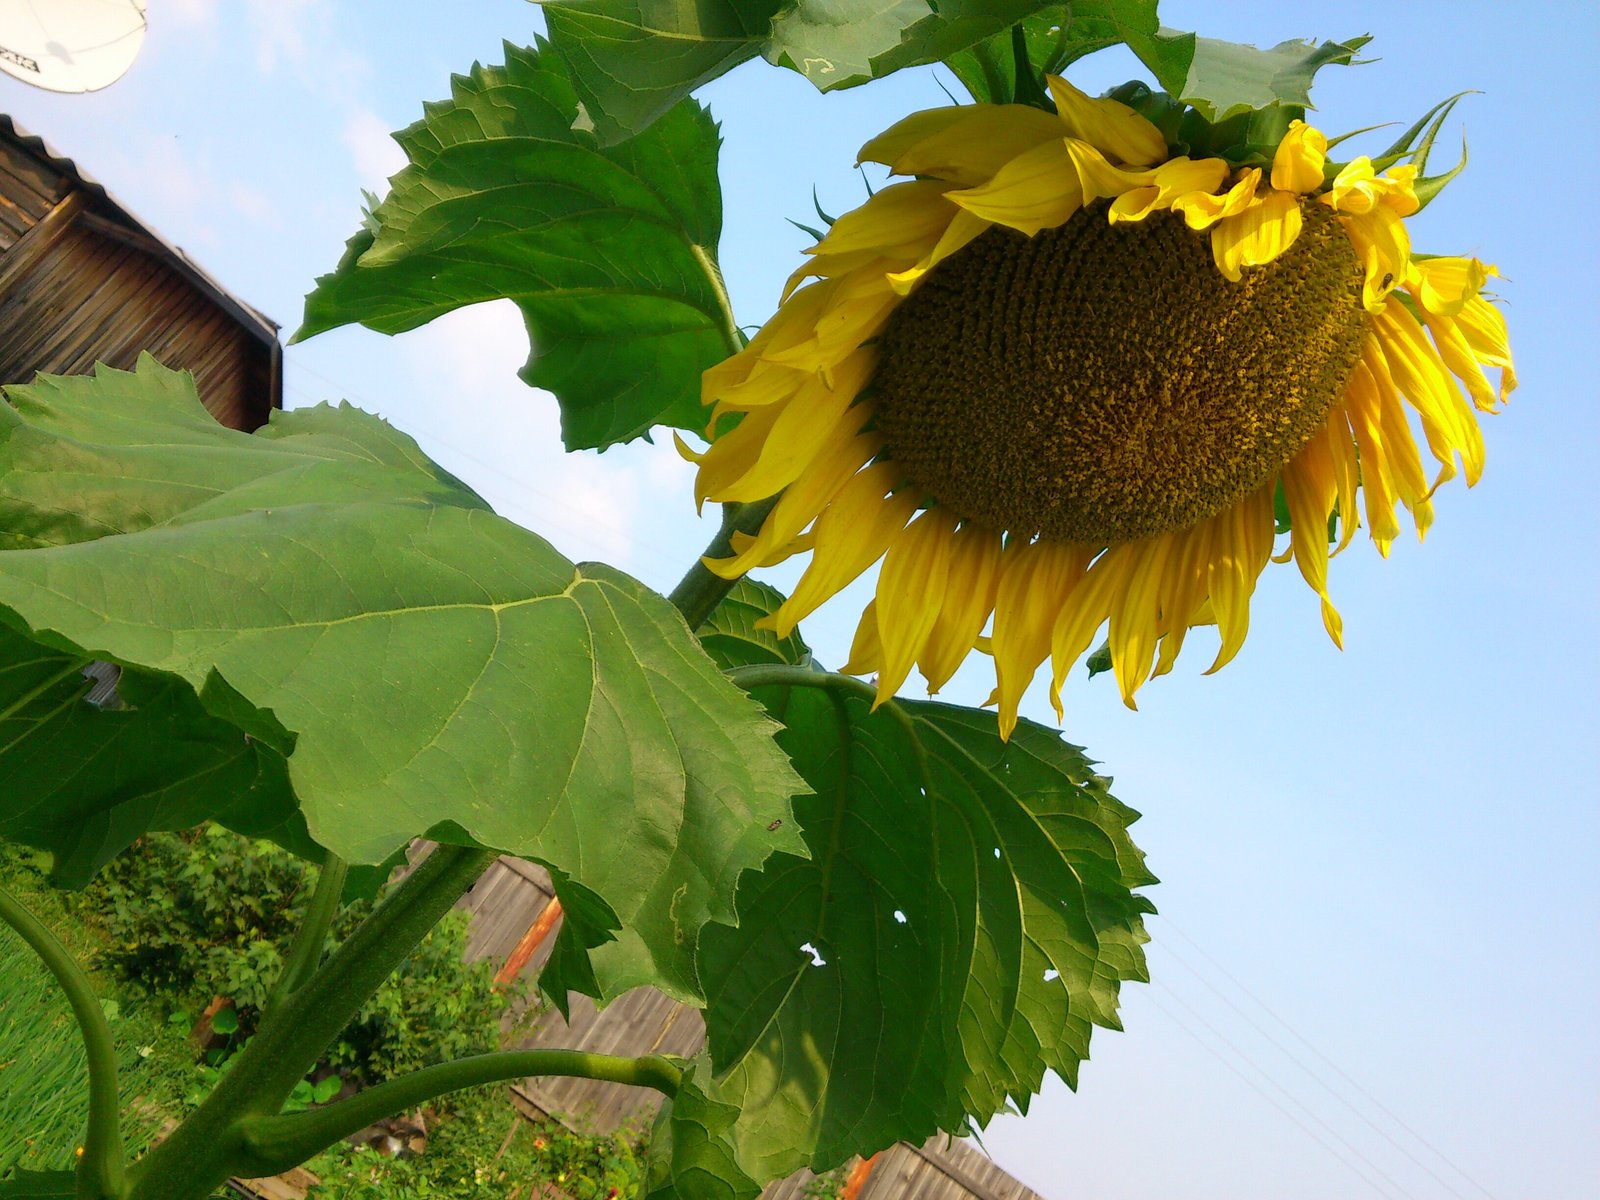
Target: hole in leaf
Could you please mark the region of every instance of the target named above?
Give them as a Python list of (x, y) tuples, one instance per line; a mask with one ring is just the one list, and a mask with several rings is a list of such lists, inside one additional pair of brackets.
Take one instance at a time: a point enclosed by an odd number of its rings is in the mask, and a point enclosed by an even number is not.
[(1052, 968), (1045, 970), (1043, 977), (1045, 982), (1051, 982), (1059, 978), (1059, 972)]
[(894, 911), (893, 916), (896, 922), (903, 924), (907, 923), (907, 917), (903, 911), (898, 909)]
[(810, 956), (812, 961), (810, 965), (814, 967), (826, 966), (826, 961), (814, 945), (808, 942), (800, 946), (799, 949)]

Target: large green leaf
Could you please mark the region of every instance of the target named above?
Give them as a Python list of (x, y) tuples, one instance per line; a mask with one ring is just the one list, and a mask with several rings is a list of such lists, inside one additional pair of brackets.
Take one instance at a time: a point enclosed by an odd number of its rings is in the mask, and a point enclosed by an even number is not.
[(82, 886), (105, 863), (147, 831), (186, 828), (212, 817), (254, 836), (274, 835), (303, 848), (305, 842), (282, 756), (205, 711), (187, 684), (126, 671), (116, 683), (120, 706), (103, 708), (84, 699), (90, 688), (83, 657), (47, 648), (0, 624), (0, 778), (6, 782), (0, 802), (0, 837), (52, 851), (54, 880), (65, 886)]
[(723, 668), (761, 664), (804, 664), (810, 662), (810, 651), (796, 629), (782, 639), (769, 629), (759, 627), (758, 622), (781, 605), (783, 596), (770, 586), (745, 577), (738, 580), (697, 632), (701, 644)]
[(740, 882), (737, 928), (709, 924), (701, 940), (700, 970), (707, 992), (708, 1043), (720, 1076), (710, 1095), (744, 1113), (733, 1132), (741, 1167), (757, 1179), (772, 1179), (805, 1165), (820, 1170), (894, 1142), (983, 1122), (1011, 1102), (1024, 1109), (1050, 1069), (1074, 1084), (1094, 1024), (1117, 1028), (1118, 990), (1124, 979), (1145, 979), (1142, 915), (1152, 909), (1133, 889), (1153, 882), (1126, 831), (1137, 815), (1114, 799), (1081, 752), (1051, 731), (1025, 721), (1002, 743), (992, 714), (927, 702), (894, 702), (873, 713), (868, 685), (796, 666), (735, 668), (734, 672), (786, 725), (779, 741), (816, 795), (795, 802), (811, 859), (779, 854)]
[[(1030, 63), (1037, 71), (1058, 74), (1081, 57), (1113, 45), (1127, 44), (1147, 62), (1163, 54), (1166, 48), (1158, 37), (1157, 0), (1084, 0), (1070, 5), (1056, 3), (1019, 21), (1023, 29)], [(1016, 92), (1015, 58), (1009, 29), (944, 57), (946, 63), (978, 101), (1009, 103)]]
[(1211, 39), (1163, 28), (1154, 43), (1134, 47), (1169, 94), (1194, 108), (1205, 120), (1216, 123), (1257, 110), (1278, 106), (1302, 109), (1310, 106), (1309, 92), (1315, 73), (1323, 66), (1353, 64), (1356, 53), (1372, 39), (1364, 35), (1339, 42), (1286, 41), (1268, 49)]
[(552, 391), (561, 405), (563, 437), (568, 448), (597, 448), (639, 437), (659, 423), (688, 429), (704, 426), (698, 381), (703, 370), (737, 349), (738, 340), (715, 259), (721, 226), (717, 126), (693, 101), (677, 105), (643, 137), (605, 149), (585, 126), (579, 100), (559, 55), (507, 46), (504, 67), (481, 67), (453, 80), (451, 100), (427, 106), (425, 118), (396, 136), (409, 160), (333, 272), (317, 281), (296, 340), (354, 321), (388, 334), (412, 329), (456, 308), (508, 296), (522, 309), (534, 350), (521, 375), (529, 385)]
[(762, 1188), (740, 1165), (736, 1131), (741, 1114), (737, 1106), (715, 1099), (701, 1079), (710, 1079), (710, 1063), (703, 1054), (686, 1065), (677, 1093), (659, 1112), (648, 1148), (647, 1171), (642, 1200), (755, 1200)]
[[(379, 862), (416, 834), (468, 841), (539, 860), (590, 893), (644, 953), (630, 960), (640, 974), (681, 996), (697, 994), (691, 949), (706, 919), (732, 920), (734, 880), (777, 848), (800, 852), (786, 798), (799, 787), (760, 710), (725, 681), (665, 600), (607, 566), (575, 567), (535, 535), (495, 516), (382, 422), (349, 408), (277, 414), (263, 437), (209, 426), (210, 455), (189, 445), (203, 416), (192, 386), (145, 358), (136, 371), (9, 389), (15, 410), (0, 404), (0, 472), (11, 489), (3, 519), (23, 542), (69, 542), (0, 553), (0, 620), (33, 641), (81, 658), (102, 658), (183, 680), (207, 711), (284, 755), (304, 820), (318, 843), (354, 863)], [(89, 487), (98, 525), (62, 523), (51, 464), (101, 479), (134, 479), (125, 513), (113, 487)], [(31, 507), (28, 480), (39, 480), (40, 504)]]
[[(671, 0), (543, 0), (553, 44), (574, 66), (574, 78), (600, 134), (610, 141), (637, 134), (700, 85), (757, 55), (797, 71), (823, 91), (858, 85), (901, 69), (945, 60), (1050, 6), (1037, 0), (700, 0), (691, 6)], [(1154, 0), (1089, 0), (1092, 13), (1154, 10)]]

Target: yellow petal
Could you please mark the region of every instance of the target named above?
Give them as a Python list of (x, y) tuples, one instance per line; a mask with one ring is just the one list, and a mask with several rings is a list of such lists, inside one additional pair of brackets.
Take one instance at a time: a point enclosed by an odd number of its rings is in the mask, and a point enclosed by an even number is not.
[(1170, 672), (1191, 627), (1197, 624), (1215, 624), (1207, 593), (1211, 540), (1211, 522), (1203, 521), (1197, 525), (1174, 534), (1178, 546), (1168, 566), (1162, 601), (1163, 612), (1160, 651), (1152, 677)]
[(1045, 142), (1062, 137), (1061, 122), (1044, 110), (1024, 105), (973, 104), (921, 113), (907, 118), (867, 144), (861, 151), (860, 160), (882, 162), (898, 174), (931, 177), (968, 188), (990, 180), (1007, 162)]
[(1274, 530), (1273, 505), (1273, 486), (1269, 484), (1212, 518), (1213, 554), (1208, 577), (1210, 598), (1216, 615), (1222, 642), (1217, 657), (1206, 674), (1217, 671), (1234, 657), (1242, 646), (1248, 629), (1249, 603), (1257, 581), (1271, 554)]
[(1320, 131), (1299, 120), (1294, 120), (1275, 152), (1271, 174), (1271, 184), (1274, 189), (1300, 194), (1307, 194), (1319, 190), (1324, 182), (1324, 168), (1326, 160), (1327, 139)]
[(878, 579), (876, 595), (882, 659), (874, 707), (892, 696), (901, 687), (933, 630), (945, 592), (956, 518), (949, 508), (935, 507), (922, 513), (894, 539), (887, 552)]
[(1111, 223), (1142, 220), (1152, 212), (1172, 209), (1180, 197), (1203, 196), (1208, 198), (1224, 182), (1229, 165), (1219, 159), (1192, 160), (1186, 157), (1177, 157), (1163, 164), (1154, 171), (1154, 183), (1132, 189), (1116, 197), (1110, 207), (1109, 216)]
[(1420, 206), (1414, 191), (1417, 169), (1409, 164), (1392, 168), (1381, 176), (1377, 175), (1369, 158), (1361, 155), (1346, 165), (1336, 176), (1322, 201), (1338, 212), (1349, 215), (1361, 215), (1370, 213), (1381, 207), (1400, 217), (1412, 215)]
[(840, 669), (841, 673), (855, 675), (868, 675), (878, 673), (881, 669), (883, 654), (877, 619), (877, 603), (874, 598), (867, 603), (855, 632), (847, 661)]
[[(703, 458), (696, 491), (721, 502), (747, 502), (771, 497), (794, 481), (814, 460), (872, 374), (878, 352), (871, 346), (851, 355), (836, 367), (831, 388), (820, 376), (812, 376), (788, 404), (760, 408), (746, 417), (737, 428), (718, 438)], [(747, 443), (757, 442), (753, 456)], [(721, 454), (728, 447), (726, 460)]]
[(736, 578), (758, 565), (768, 565), (771, 556), (793, 543), (839, 493), (850, 479), (882, 449), (881, 436), (858, 432), (871, 415), (871, 405), (860, 404), (849, 408), (811, 463), (785, 491), (755, 537), (735, 547), (734, 557), (718, 561), (710, 568), (723, 578)]
[(1484, 374), (1475, 355), (1456, 321), (1448, 317), (1437, 316), (1424, 309), (1423, 317), (1441, 360), (1466, 388), (1476, 409), (1490, 413), (1497, 410), (1496, 391)]
[(1002, 547), (1000, 534), (970, 522), (958, 531), (952, 539), (948, 579), (935, 623), (917, 662), (927, 683), (930, 696), (938, 693), (973, 648), (995, 606)]
[(1324, 429), (1281, 472), (1281, 481), (1291, 520), (1291, 546), (1295, 561), (1303, 577), (1320, 598), (1322, 615), (1327, 632), (1336, 645), (1342, 647), (1342, 621), (1331, 602), (1327, 589), (1329, 550), (1327, 527), (1338, 493), (1334, 463), (1328, 444), (1328, 434)]
[(1178, 538), (1174, 532), (1131, 542), (1126, 586), (1118, 591), (1110, 610), (1109, 640), (1114, 672), (1125, 706), (1135, 710), (1134, 695), (1149, 676), (1160, 632), (1162, 596), (1168, 565), (1176, 556)]
[(918, 180), (898, 183), (879, 190), (862, 205), (838, 218), (822, 241), (806, 253), (813, 255), (842, 254), (934, 240), (951, 218), (951, 210), (942, 197), (951, 185), (937, 180)]
[[(1006, 546), (1001, 559), (991, 644), (996, 670), (1001, 738), (1008, 738), (1016, 723), (1020, 701), (1038, 667), (1050, 653), (1052, 628), (1082, 577), (1094, 552), (1085, 547), (1043, 542), (1026, 543), (1017, 538)], [(1051, 693), (1060, 715), (1058, 693)]]
[(1439, 257), (1426, 259), (1415, 258), (1410, 261), (1406, 285), (1426, 312), (1439, 316), (1455, 317), (1470, 298), (1477, 296), (1491, 274), (1498, 274), (1493, 267), (1487, 266), (1475, 257)]
[(1058, 607), (1056, 619), (1050, 631), (1050, 655), (1052, 663), (1051, 700), (1060, 717), (1062, 711), (1060, 690), (1071, 668), (1089, 648), (1097, 631), (1108, 620), (1119, 593), (1125, 588), (1132, 564), (1131, 542), (1109, 548), (1087, 570), (1064, 604)]
[(1292, 193), (1272, 191), (1242, 212), (1224, 219), (1211, 231), (1213, 255), (1219, 269), (1231, 282), (1240, 280), (1242, 268), (1270, 263), (1289, 249), (1300, 234), (1303, 221), (1298, 199)]
[(1390, 545), (1400, 532), (1395, 514), (1396, 496), (1389, 453), (1383, 436), (1382, 404), (1373, 375), (1364, 362), (1357, 362), (1347, 385), (1344, 405), (1360, 457), (1361, 489), (1369, 532), (1380, 553), (1387, 557)]
[(1076, 170), (1063, 139), (1045, 143), (1010, 161), (988, 183), (974, 188), (946, 193), (946, 198), (974, 215), (995, 224), (1002, 224), (1031, 236), (1040, 230), (1061, 225), (1082, 207), (1082, 196)]
[(1436, 484), (1454, 475), (1453, 454), (1459, 453), (1468, 487), (1474, 485), (1482, 473), (1484, 454), (1482, 436), (1475, 417), (1423, 331), (1411, 314), (1398, 304), (1372, 315), (1377, 340), (1397, 388), (1418, 411), (1430, 449), (1443, 468)]
[(1064, 144), (1077, 175), (1083, 204), (1087, 205), (1099, 199), (1119, 196), (1135, 188), (1154, 185), (1156, 172), (1150, 169), (1132, 170), (1112, 164), (1101, 152), (1088, 142), (1077, 138), (1066, 138)]
[(964, 210), (959, 210), (933, 249), (920, 258), (915, 265), (902, 272), (890, 273), (887, 278), (895, 294), (908, 295), (919, 279), (940, 262), (962, 248), (991, 227), (991, 223)]
[(1149, 166), (1167, 158), (1168, 148), (1159, 129), (1129, 106), (1108, 98), (1091, 98), (1064, 79), (1052, 75), (1045, 78), (1067, 135), (1086, 141), (1118, 162), (1136, 167)]
[(817, 520), (816, 545), (812, 560), (791, 595), (776, 612), (758, 622), (759, 627), (772, 628), (781, 636), (787, 636), (799, 622), (877, 561), (916, 511), (917, 501), (910, 488), (890, 496), (889, 492), (900, 483), (900, 473), (892, 463), (876, 463), (854, 476)]
[(1254, 204), (1261, 176), (1259, 168), (1249, 168), (1242, 173), (1240, 178), (1227, 192), (1220, 195), (1211, 194), (1215, 189), (1198, 190), (1175, 197), (1170, 207), (1181, 214), (1190, 228), (1198, 231), (1209, 228), (1220, 220), (1243, 213)]
[(1498, 368), (1501, 372), (1499, 398), (1503, 403), (1517, 384), (1505, 321), (1498, 308), (1480, 296), (1466, 301), (1456, 318), (1458, 327), (1481, 364)]
[(1402, 220), (1389, 208), (1377, 206), (1363, 216), (1346, 216), (1343, 220), (1344, 227), (1365, 269), (1363, 296), (1364, 307), (1371, 313), (1384, 309), (1389, 293), (1406, 278), (1410, 262), (1410, 246), (1409, 235)]

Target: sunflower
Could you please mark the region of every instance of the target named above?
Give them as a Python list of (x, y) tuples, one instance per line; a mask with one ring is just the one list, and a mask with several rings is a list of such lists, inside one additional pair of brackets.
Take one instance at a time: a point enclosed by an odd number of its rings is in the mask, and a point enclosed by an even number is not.
[[(780, 309), (742, 351), (704, 373), (711, 445), (697, 453), (697, 501), (777, 501), (755, 535), (736, 535), (731, 557), (706, 562), (727, 579), (808, 552), (812, 560), (769, 624), (783, 634), (881, 558), (876, 594), (862, 615), (845, 671), (876, 675), (880, 703), (918, 667), (933, 695), (975, 648), (993, 655), (1001, 734), (1010, 735), (1023, 691), (1047, 658), (1057, 716), (1063, 680), (1103, 627), (1124, 702), (1149, 678), (1169, 671), (1192, 626), (1219, 626), (1218, 670), (1245, 640), (1250, 597), (1285, 521), (1289, 557), (1319, 597), (1326, 631), (1339, 644), (1342, 624), (1327, 592), (1327, 564), (1363, 521), (1383, 554), (1397, 535), (1402, 505), (1420, 537), (1432, 521), (1432, 491), (1460, 470), (1470, 487), (1483, 469), (1483, 443), (1474, 410), (1493, 411), (1515, 384), (1504, 319), (1481, 292), (1494, 270), (1475, 259), (1414, 256), (1403, 219), (1419, 210), (1414, 163), (1377, 170), (1367, 157), (1333, 167), (1324, 135), (1296, 120), (1262, 166), (1172, 155), (1160, 130), (1131, 107), (1048, 79), (1056, 112), (1022, 105), (968, 105), (915, 113), (866, 144), (859, 157), (913, 178), (884, 188), (834, 223), (787, 282)], [(1425, 471), (1414, 423), (1435, 465)]]

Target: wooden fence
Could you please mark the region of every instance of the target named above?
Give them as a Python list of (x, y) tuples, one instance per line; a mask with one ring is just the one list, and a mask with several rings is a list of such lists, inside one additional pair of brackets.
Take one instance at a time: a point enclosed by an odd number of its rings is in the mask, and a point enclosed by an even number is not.
[[(521, 1013), (509, 1047), (577, 1047), (594, 1052), (631, 1056), (654, 1052), (691, 1056), (704, 1044), (704, 1026), (698, 1012), (650, 989), (636, 989), (599, 1011), (589, 1000), (574, 996), (568, 1021), (552, 1008), (539, 1013), (530, 1021)], [(940, 1135), (921, 1147), (901, 1143), (877, 1156), (856, 1200), (1043, 1200), (967, 1143)], [(541, 867), (519, 860), (501, 857), (460, 902), (473, 916), (467, 956), (506, 962), (555, 898), (548, 875)], [(647, 1129), (662, 1100), (654, 1091), (584, 1079), (528, 1079), (512, 1090), (524, 1113), (550, 1116), (581, 1130), (602, 1133)], [(807, 1171), (767, 1187), (762, 1200), (802, 1200), (814, 1178)], [(521, 968), (527, 978), (535, 977), (554, 941), (546, 937)]]

